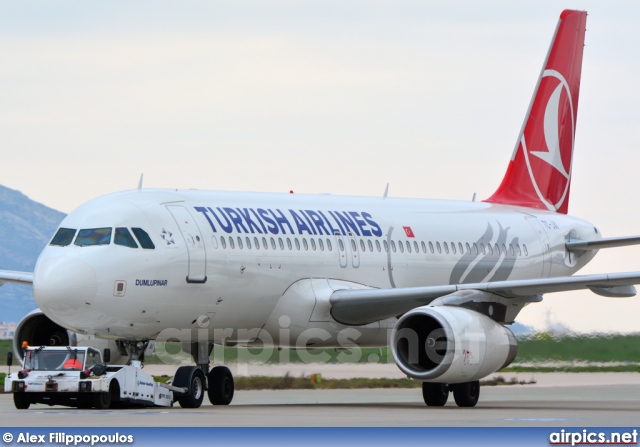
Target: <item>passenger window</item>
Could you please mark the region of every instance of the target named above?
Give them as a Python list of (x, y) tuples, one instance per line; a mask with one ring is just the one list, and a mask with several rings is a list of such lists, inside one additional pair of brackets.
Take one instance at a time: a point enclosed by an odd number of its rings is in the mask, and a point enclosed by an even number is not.
[(70, 245), (76, 232), (76, 229), (59, 228), (49, 245), (60, 246), (66, 246)]
[(307, 238), (303, 239), (303, 245), (306, 252), (308, 249), (308, 243), (306, 239)]
[[(355, 252), (357, 251), (357, 248), (356, 243), (354, 239), (350, 239), (351, 243), (352, 251)], [(313, 239), (312, 242), (313, 244)]]
[(268, 245), (267, 240), (265, 237), (262, 237), (262, 241), (263, 249), (266, 250), (268, 249)]
[(316, 251), (316, 243), (314, 239), (312, 239), (314, 238), (310, 239), (311, 245), (313, 251)]
[(319, 247), (321, 251), (324, 251), (324, 244), (322, 239), (319, 239), (318, 242)]
[(115, 229), (114, 244), (132, 248), (138, 248), (138, 245), (129, 231), (126, 227), (119, 227)]
[(442, 253), (441, 246), (439, 242), (436, 242), (437, 253), (438, 252), (440, 254)]
[(215, 250), (216, 249), (218, 248), (218, 242), (216, 236), (214, 236), (216, 235), (212, 236), (212, 244)]
[(235, 249), (235, 246), (233, 237), (230, 236), (229, 239), (229, 245), (231, 249)]
[(226, 241), (224, 236), (221, 236), (220, 239), (221, 244), (223, 249), (226, 249)]
[(429, 248), (432, 255), (434, 252), (434, 247), (432, 242), (430, 240), (429, 244)]
[(74, 243), (75, 245), (80, 246), (109, 245), (111, 240), (111, 236), (112, 228), (95, 228), (93, 229), (83, 229), (79, 230), (78, 234)]
[(281, 250), (284, 250), (284, 243), (282, 238), (278, 238), (278, 240), (279, 246)]
[(448, 254), (449, 254), (449, 248), (447, 242), (444, 242), (443, 244), (445, 253)]
[(421, 241), (421, 244), (422, 252), (425, 253), (427, 252), (426, 245), (424, 241)]
[(364, 252), (366, 251), (365, 243), (364, 240), (361, 239), (360, 242), (361, 251)]
[(375, 241), (376, 247), (377, 252), (381, 252), (381, 246), (379, 240), (377, 240)]
[(473, 243), (474, 254), (477, 255), (479, 254), (479, 252), (478, 248), (477, 243)]
[(344, 251), (345, 249), (342, 239), (338, 239), (338, 240), (340, 251)]
[(237, 238), (237, 243), (239, 244), (237, 244), (239, 249), (243, 249), (243, 246), (242, 239), (239, 235)]
[(272, 237), (270, 238), (271, 242), (271, 246), (273, 250), (276, 250), (276, 243), (274, 238)]
[(257, 237), (254, 237), (254, 245), (256, 249), (260, 249), (260, 245), (259, 241)]
[(454, 242), (451, 242), (451, 252), (454, 254), (456, 254), (456, 246)]
[(466, 250), (467, 254), (471, 254), (471, 249), (469, 243), (466, 243)]
[(411, 243), (409, 241), (405, 241), (407, 252), (410, 253), (412, 252)]
[(245, 237), (247, 238), (245, 240), (247, 249), (251, 249), (252, 248), (251, 245), (251, 241), (249, 237)]
[(517, 252), (518, 256), (521, 256), (522, 254), (521, 249), (519, 244), (517, 244), (516, 247)]
[(383, 243), (384, 247), (384, 251), (388, 253), (389, 251), (389, 249), (387, 240), (384, 240)]
[(486, 253), (485, 245), (482, 243), (480, 243), (480, 246), (481, 252), (484, 256)]
[(403, 241), (398, 241), (398, 246), (401, 253), (404, 253), (404, 246), (402, 242)]
[(417, 242), (418, 241), (414, 241), (414, 249), (416, 253), (419, 253), (419, 246)]
[(507, 250), (505, 244), (502, 244), (502, 251), (505, 256), (507, 254)]
[(396, 245), (394, 241), (392, 239), (390, 242), (392, 251), (395, 252), (396, 252)]
[(510, 244), (509, 247), (509, 251), (511, 256), (514, 256), (515, 255), (514, 248), (512, 244)]
[(143, 249), (155, 249), (155, 246), (146, 231), (140, 228), (131, 228), (132, 231)]
[(464, 254), (464, 249), (462, 243), (459, 242), (458, 244), (459, 252), (460, 254)]
[(327, 239), (326, 242), (328, 251), (332, 251), (332, 245), (330, 239)]
[(523, 244), (523, 251), (525, 256), (528, 256), (528, 251), (526, 245)]
[(374, 251), (373, 246), (373, 244), (371, 240), (368, 240), (368, 243), (369, 251), (372, 252)]
[(301, 247), (300, 244), (299, 240), (296, 237), (295, 239), (295, 245), (297, 250), (299, 251)]
[(291, 238), (287, 238), (287, 246), (289, 250), (292, 250), (292, 243), (290, 239)]
[[(493, 250), (491, 244), (487, 244), (487, 250), (489, 255), (493, 255)], [(499, 249), (497, 252), (498, 256), (499, 254)]]

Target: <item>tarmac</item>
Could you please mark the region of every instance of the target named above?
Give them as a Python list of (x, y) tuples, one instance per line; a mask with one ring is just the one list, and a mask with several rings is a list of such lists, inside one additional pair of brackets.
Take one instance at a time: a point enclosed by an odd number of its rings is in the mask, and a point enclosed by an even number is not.
[[(57, 406), (34, 405), (28, 410), (15, 410), (10, 393), (0, 395), (0, 420), (3, 427), (92, 426), (96, 427), (193, 426), (260, 426), (265, 427), (316, 426), (408, 426), (531, 427), (548, 426), (577, 427), (615, 426), (636, 427), (640, 418), (640, 373), (528, 373), (524, 374), (500, 374), (508, 380), (512, 377), (527, 382), (535, 380), (535, 384), (502, 386), (482, 386), (479, 404), (474, 408), (458, 408), (451, 397), (446, 406), (440, 408), (428, 407), (423, 402), (420, 389), (298, 390), (237, 391), (231, 406), (212, 406), (207, 401), (198, 409), (183, 409), (179, 407), (114, 410), (82, 410)], [(403, 377), (395, 365), (352, 365), (309, 364), (305, 365), (237, 365), (233, 368), (236, 375), (278, 375), (307, 376), (320, 373), (325, 378), (368, 377)], [(175, 371), (175, 366), (149, 365), (145, 369), (153, 374)]]

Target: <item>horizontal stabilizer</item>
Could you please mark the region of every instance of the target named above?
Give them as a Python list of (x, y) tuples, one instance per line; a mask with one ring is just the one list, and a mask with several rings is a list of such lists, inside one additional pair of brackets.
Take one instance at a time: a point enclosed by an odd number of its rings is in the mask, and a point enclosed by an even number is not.
[(595, 250), (634, 245), (640, 244), (640, 236), (629, 236), (625, 237), (606, 238), (590, 241), (577, 241), (567, 242), (565, 245), (566, 249), (570, 251), (577, 252)]

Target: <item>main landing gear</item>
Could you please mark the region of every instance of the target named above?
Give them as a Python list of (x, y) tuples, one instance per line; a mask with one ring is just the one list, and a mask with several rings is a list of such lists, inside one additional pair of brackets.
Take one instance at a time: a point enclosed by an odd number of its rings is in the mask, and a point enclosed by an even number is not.
[(474, 407), (478, 402), (480, 391), (480, 386), (479, 381), (466, 382), (455, 384), (447, 384), (423, 382), (422, 387), (423, 398), (427, 406), (444, 406), (448, 399), (450, 392), (453, 392), (456, 404), (460, 407)]
[[(173, 392), (175, 398), (182, 408), (200, 408), (206, 393), (212, 405), (229, 405), (234, 397), (234, 381), (231, 371), (225, 366), (217, 366), (209, 370), (210, 361), (209, 357), (213, 349), (213, 343), (191, 343), (191, 354), (197, 366), (181, 366), (175, 373), (172, 384), (173, 386), (186, 389), (184, 393)], [(124, 341), (120, 344), (126, 349), (131, 361), (142, 361), (148, 342), (134, 342)]]
[(231, 403), (234, 395), (234, 382), (232, 372), (225, 366), (217, 366), (209, 370), (210, 359), (209, 358), (213, 348), (213, 344), (209, 343), (191, 343), (191, 350), (192, 356), (197, 366), (184, 366), (178, 369), (175, 376), (173, 384), (175, 386), (188, 388), (188, 392), (183, 396), (178, 398), (178, 403), (184, 408), (199, 408), (202, 402), (205, 390), (212, 405), (227, 405)]

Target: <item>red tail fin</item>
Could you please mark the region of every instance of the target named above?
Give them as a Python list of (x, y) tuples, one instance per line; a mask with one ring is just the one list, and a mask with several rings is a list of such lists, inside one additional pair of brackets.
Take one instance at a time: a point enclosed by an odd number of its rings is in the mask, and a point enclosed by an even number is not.
[(575, 130), (576, 124), (586, 21), (587, 12), (566, 10), (562, 13), (521, 131), (504, 179), (495, 193), (486, 201), (555, 211), (566, 214), (568, 209)]

